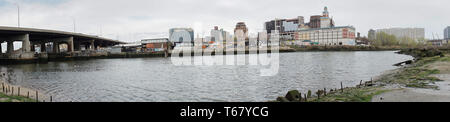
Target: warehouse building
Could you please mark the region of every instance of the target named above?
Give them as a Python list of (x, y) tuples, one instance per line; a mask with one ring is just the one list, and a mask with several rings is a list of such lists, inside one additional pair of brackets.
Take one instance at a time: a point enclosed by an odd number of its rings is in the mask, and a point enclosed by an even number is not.
[(319, 28), (313, 28), (304, 30), (300, 30), (296, 33), (295, 38), (296, 41), (292, 42), (293, 44), (298, 45), (305, 45), (305, 42), (310, 42), (311, 45), (329, 46), (348, 45), (352, 45), (350, 46), (356, 45), (355, 40), (356, 40), (355, 33), (355, 28), (351, 26), (341, 26), (339, 27)]

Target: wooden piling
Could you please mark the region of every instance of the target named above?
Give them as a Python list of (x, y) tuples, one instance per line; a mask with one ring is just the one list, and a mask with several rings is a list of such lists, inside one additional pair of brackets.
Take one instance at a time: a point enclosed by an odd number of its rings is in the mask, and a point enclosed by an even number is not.
[(341, 83), (341, 92), (343, 92), (343, 83), (341, 81), (340, 85)]
[(20, 96), (20, 87), (18, 87), (18, 96)]
[(29, 90), (27, 93), (27, 98), (29, 98)]
[(305, 100), (304, 98), (305, 102), (308, 102), (308, 99), (306, 94), (304, 94), (304, 95)]
[(36, 93), (36, 102), (38, 102), (38, 91), (34, 92)]
[(2, 82), (2, 89), (4, 93), (5, 91), (4, 82), (3, 84)]
[(52, 96), (50, 96), (50, 102), (52, 102)]

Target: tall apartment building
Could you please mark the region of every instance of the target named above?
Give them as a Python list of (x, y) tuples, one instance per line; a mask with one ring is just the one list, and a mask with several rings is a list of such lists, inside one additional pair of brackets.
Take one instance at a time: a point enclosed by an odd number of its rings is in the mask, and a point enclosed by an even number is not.
[(448, 27), (444, 29), (444, 39), (449, 40), (450, 40), (450, 26), (448, 26)]
[(416, 41), (424, 41), (425, 35), (425, 29), (423, 28), (389, 28), (385, 29), (377, 29), (376, 32), (383, 32), (392, 35), (396, 36), (398, 38), (408, 38), (412, 39)]

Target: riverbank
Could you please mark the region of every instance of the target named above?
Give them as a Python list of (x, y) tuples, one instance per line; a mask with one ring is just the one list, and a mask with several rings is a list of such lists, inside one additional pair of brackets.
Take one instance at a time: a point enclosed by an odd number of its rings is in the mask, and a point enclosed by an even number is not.
[[(0, 65), (17, 65), (21, 64), (46, 63), (54, 61), (72, 61), (81, 60), (100, 59), (104, 59), (127, 58), (157, 58), (170, 57), (172, 53), (160, 52), (126, 52), (118, 53), (96, 52), (92, 52), (87, 51), (87, 52), (64, 53), (56, 54), (43, 54), (45, 58), (40, 57), (38, 58), (23, 60), (19, 59), (15, 59), (1, 58), (0, 61)], [(386, 47), (386, 46), (381, 47), (375, 46), (284, 46), (279, 48), (277, 52), (281, 53), (300, 52), (328, 51), (389, 51), (405, 49), (403, 47), (393, 46)], [(268, 53), (272, 52), (271, 50), (263, 51), (255, 50), (257, 51), (251, 51), (247, 50), (242, 52), (238, 51), (233, 51), (225, 52), (216, 55), (226, 55), (233, 54), (235, 55), (240, 54)], [(205, 51), (201, 55), (215, 55), (217, 54), (213, 51), (209, 52)], [(193, 52), (191, 52), (191, 56), (198, 55)], [(180, 53), (179, 56), (183, 56), (183, 53)]]
[(440, 101), (450, 101), (450, 90), (449, 86), (450, 82), (450, 54), (448, 50), (420, 49), (412, 49), (410, 50), (403, 50), (398, 53), (411, 55), (415, 57), (414, 63), (407, 65), (395, 70), (389, 71), (371, 81), (361, 81), (360, 84), (354, 87), (349, 87), (341, 86), (343, 88), (319, 90), (315, 92), (310, 91), (305, 94), (296, 94), (295, 90), (290, 92), (284, 97), (279, 97), (276, 101), (283, 102), (295, 101), (320, 102), (397, 102), (407, 102)]
[[(8, 84), (3, 81), (3, 79), (0, 79), (0, 102), (45, 102), (45, 99), (48, 99), (43, 94), (38, 92), (38, 91), (23, 87), (12, 85)], [(49, 100), (47, 101), (51, 101), (53, 100)]]

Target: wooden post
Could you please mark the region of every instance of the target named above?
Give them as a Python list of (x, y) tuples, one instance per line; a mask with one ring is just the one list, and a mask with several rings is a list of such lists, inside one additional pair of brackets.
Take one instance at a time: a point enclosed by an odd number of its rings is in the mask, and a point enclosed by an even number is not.
[(18, 87), (18, 96), (20, 96), (20, 87)]
[(307, 102), (307, 96), (308, 95), (304, 94), (304, 102)]
[(29, 90), (27, 93), (27, 98), (29, 98)]
[(50, 102), (52, 102), (52, 96), (50, 96)]
[(320, 90), (318, 90), (316, 94), (317, 94), (318, 99), (320, 99)]
[(4, 93), (5, 91), (4, 82), (3, 84), (2, 82), (2, 87)]
[(324, 88), (324, 96), (327, 96), (326, 88)]
[(38, 91), (36, 91), (36, 102), (38, 102)]
[(341, 92), (343, 92), (343, 85), (341, 81)]
[(12, 87), (12, 90), (11, 95), (14, 95), (14, 87)]

